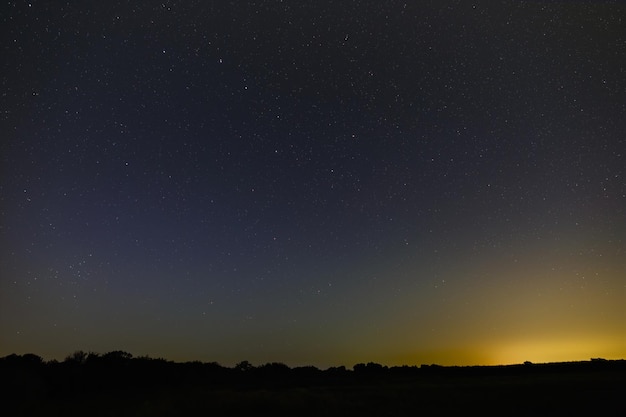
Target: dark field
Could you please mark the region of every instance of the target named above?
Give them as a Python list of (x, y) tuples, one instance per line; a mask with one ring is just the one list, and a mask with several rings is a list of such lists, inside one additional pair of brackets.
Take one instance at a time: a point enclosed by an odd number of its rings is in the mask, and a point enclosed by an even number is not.
[(12, 355), (0, 359), (2, 416), (415, 416), (466, 415), (531, 416), (626, 416), (626, 361), (593, 360), (588, 362), (516, 365), (492, 367), (386, 367), (373, 363), (355, 365), (354, 370), (332, 368), (323, 371), (313, 367), (290, 368), (278, 362), (255, 367), (244, 362), (231, 369), (212, 363), (175, 363), (157, 359), (134, 358), (123, 352), (112, 352), (105, 355), (74, 354), (63, 362), (44, 362), (35, 355)]

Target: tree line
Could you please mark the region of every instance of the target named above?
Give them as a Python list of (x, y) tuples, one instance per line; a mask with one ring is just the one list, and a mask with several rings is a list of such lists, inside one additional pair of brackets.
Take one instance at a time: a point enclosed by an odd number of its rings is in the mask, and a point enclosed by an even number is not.
[(273, 362), (255, 366), (247, 361), (242, 361), (231, 367), (223, 366), (216, 362), (178, 362), (144, 356), (136, 357), (126, 351), (113, 351), (103, 354), (92, 352), (76, 351), (61, 361), (44, 361), (40, 356), (31, 353), (22, 355), (13, 354), (0, 358), (0, 379), (5, 391), (28, 389), (41, 392), (70, 391), (82, 392), (91, 391), (116, 391), (163, 388), (175, 386), (207, 386), (241, 388), (262, 386), (267, 387), (286, 387), (380, 382), (408, 378), (455, 375), (525, 374), (543, 372), (564, 372), (594, 369), (617, 369), (626, 370), (626, 361), (593, 358), (589, 361), (534, 364), (527, 362), (517, 365), (495, 366), (441, 366), (437, 364), (416, 366), (403, 365), (390, 367), (372, 362), (355, 364), (350, 370), (344, 366), (332, 367), (323, 370), (313, 366), (290, 367), (284, 363)]

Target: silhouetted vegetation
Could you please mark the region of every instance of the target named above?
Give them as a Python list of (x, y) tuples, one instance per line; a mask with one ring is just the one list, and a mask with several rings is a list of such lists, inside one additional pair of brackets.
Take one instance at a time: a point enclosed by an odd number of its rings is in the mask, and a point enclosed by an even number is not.
[(473, 413), (514, 416), (561, 415), (587, 415), (624, 416), (626, 411), (622, 397), (626, 389), (626, 361), (594, 358), (584, 362), (537, 364), (530, 363), (502, 366), (451, 367), (434, 365), (387, 367), (376, 363), (355, 364), (352, 371), (340, 366), (323, 370), (310, 366), (291, 368), (282, 363), (269, 363), (255, 366), (245, 360), (230, 368), (214, 363), (192, 362), (180, 363), (146, 357), (133, 357), (129, 352), (115, 351), (104, 354), (76, 351), (60, 362), (44, 360), (35, 354), (10, 355), (0, 359), (0, 390), (2, 397), (1, 415), (12, 416), (44, 415), (49, 416), (156, 416), (201, 415), (239, 416), (248, 415), (348, 416), (387, 415), (467, 415)]

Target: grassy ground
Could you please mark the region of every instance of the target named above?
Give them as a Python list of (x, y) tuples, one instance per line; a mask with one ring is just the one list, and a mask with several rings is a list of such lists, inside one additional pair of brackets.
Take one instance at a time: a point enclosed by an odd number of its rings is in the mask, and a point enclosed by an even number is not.
[(335, 416), (458, 416), (467, 415), (530, 416), (625, 416), (626, 376), (623, 371), (594, 371), (596, 372), (543, 373), (512, 375), (431, 375), (408, 377), (354, 379), (340, 383), (293, 387), (286, 386), (269, 388), (259, 385), (244, 388), (192, 385), (179, 385), (166, 389), (104, 392), (97, 391), (78, 396), (64, 395), (33, 397), (11, 409), (7, 415), (84, 416)]

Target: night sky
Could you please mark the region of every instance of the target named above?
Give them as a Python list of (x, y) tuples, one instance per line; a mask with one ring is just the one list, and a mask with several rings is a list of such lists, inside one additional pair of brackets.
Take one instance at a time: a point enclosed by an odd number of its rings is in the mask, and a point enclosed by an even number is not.
[(59, 1), (5, 2), (1, 6), (0, 189), (0, 356), (30, 352), (59, 361), (76, 350), (103, 352), (120, 350), (178, 361), (216, 361), (229, 367), (245, 359), (256, 365), (269, 362), (324, 367), (359, 363), (467, 365), (625, 358), (626, 349), (626, 5), (612, 2), (306, 1), (63, 2)]

